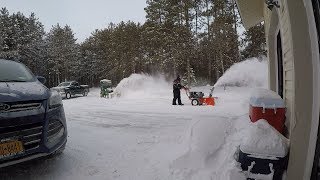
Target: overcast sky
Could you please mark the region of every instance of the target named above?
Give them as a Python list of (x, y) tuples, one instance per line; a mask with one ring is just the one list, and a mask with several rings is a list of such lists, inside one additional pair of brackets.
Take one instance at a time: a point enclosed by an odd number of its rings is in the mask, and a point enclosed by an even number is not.
[(61, 25), (67, 24), (71, 26), (79, 43), (81, 42), (87, 37), (96, 29), (101, 29), (107, 26), (111, 22), (117, 23), (121, 21), (126, 21), (130, 20), (136, 22), (145, 22), (145, 15), (144, 8), (146, 5), (146, 0), (0, 0), (0, 7), (6, 7), (11, 13), (20, 11), (21, 12), (28, 16), (33, 11), (39, 19), (44, 25), (46, 31), (49, 31), (52, 26), (58, 23)]

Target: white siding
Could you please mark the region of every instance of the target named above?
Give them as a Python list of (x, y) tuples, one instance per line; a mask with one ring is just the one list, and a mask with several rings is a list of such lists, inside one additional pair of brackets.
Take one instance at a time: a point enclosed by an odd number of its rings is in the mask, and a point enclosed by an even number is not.
[(279, 12), (280, 22), (279, 20), (280, 26), (280, 30), (282, 38), (283, 57), (284, 73), (284, 99), (286, 103), (287, 109), (287, 125), (293, 125), (292, 121), (294, 120), (294, 115), (292, 114), (294, 106), (293, 107), (294, 99), (294, 61), (293, 56), (292, 41), (291, 36), (292, 38), (291, 29), (287, 7), (285, 7), (286, 2), (285, 4), (283, 0), (281, 2), (281, 9)]
[[(289, 127), (295, 115), (292, 114), (294, 106), (293, 107), (294, 99), (294, 64), (292, 44), (292, 37), (288, 12), (286, 7), (282, 0), (280, 3), (281, 7), (278, 11), (279, 21), (279, 27), (281, 34), (283, 56), (284, 80), (284, 99), (286, 103), (287, 109), (287, 121), (286, 125)], [(271, 21), (271, 17), (272, 13), (266, 6), (265, 8), (264, 14), (265, 18), (265, 29), (267, 35), (273, 33), (273, 39), (267, 39), (268, 42), (276, 44), (275, 39), (276, 41), (276, 33), (278, 32), (269, 32), (270, 28)], [(272, 57), (276, 57), (277, 52), (275, 48), (274, 50), (271, 50), (271, 55), (269, 52), (269, 56), (270, 61), (277, 61)], [(272, 81), (271, 87), (276, 87), (278, 82)], [(276, 66), (271, 66), (271, 68), (276, 68)], [(278, 62), (272, 62), (276, 65)], [(276, 69), (273, 71), (277, 73)], [(275, 76), (274, 74), (270, 76)], [(276, 89), (271, 88), (274, 90)]]

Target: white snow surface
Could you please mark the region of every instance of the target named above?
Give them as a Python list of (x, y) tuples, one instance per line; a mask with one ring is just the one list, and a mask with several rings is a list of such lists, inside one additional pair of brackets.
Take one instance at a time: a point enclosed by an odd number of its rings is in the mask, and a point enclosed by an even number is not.
[[(214, 97), (218, 97), (216, 106), (192, 106), (186, 95), (182, 91), (182, 100), (185, 106), (172, 106), (172, 88), (170, 83), (166, 83), (161, 77), (154, 78), (146, 75), (133, 75), (118, 85), (116, 91), (122, 93), (120, 98), (107, 99), (99, 97), (99, 89), (92, 89), (88, 96), (63, 100), (68, 126), (68, 142), (64, 153), (54, 158), (41, 159), (5, 168), (0, 169), (1, 179), (28, 179), (37, 180), (62, 179), (75, 180), (82, 179), (107, 180), (111, 179), (124, 180), (132, 179), (147, 180), (238, 180), (247, 178), (240, 172), (239, 165), (235, 159), (240, 145), (243, 141), (250, 126), (248, 111), (249, 98), (252, 88), (245, 87), (216, 88), (213, 94)], [(208, 94), (211, 86), (192, 88), (192, 90), (202, 91)]]
[(282, 158), (286, 156), (288, 152), (288, 148), (289, 144), (288, 139), (287, 139), (275, 129), (265, 120), (261, 119), (262, 120), (259, 120), (255, 123), (251, 123), (243, 142), (240, 147), (241, 151), (247, 153), (264, 157), (269, 157), (267, 156), (276, 157), (280, 157)]
[(260, 88), (256, 88), (251, 94), (250, 101), (250, 105), (251, 105), (255, 107), (274, 108), (285, 108), (285, 103), (283, 99), (275, 92), (270, 90)]
[(267, 73), (268, 75), (268, 65), (267, 60), (260, 60), (256, 58), (251, 58), (244, 61), (235, 64), (230, 67), (225, 73), (222, 77), (220, 77), (215, 85), (215, 87), (220, 86), (229, 86), (248, 87), (262, 87), (266, 88), (267, 86), (268, 78)]

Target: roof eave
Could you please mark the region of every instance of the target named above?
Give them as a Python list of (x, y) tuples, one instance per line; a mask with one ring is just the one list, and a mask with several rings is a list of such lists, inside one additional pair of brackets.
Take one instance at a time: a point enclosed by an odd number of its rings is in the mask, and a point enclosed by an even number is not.
[(236, 0), (239, 10), (241, 18), (243, 22), (245, 28), (248, 29), (263, 21), (264, 19), (264, 1), (262, 0)]

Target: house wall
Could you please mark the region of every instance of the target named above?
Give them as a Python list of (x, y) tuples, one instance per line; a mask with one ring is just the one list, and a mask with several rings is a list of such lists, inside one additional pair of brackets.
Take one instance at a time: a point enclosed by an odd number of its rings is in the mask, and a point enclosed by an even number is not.
[(287, 179), (294, 180), (310, 179), (312, 163), (312, 156), (315, 141), (312, 140), (315, 127), (313, 122), (319, 118), (313, 115), (315, 107), (319, 103), (317, 98), (314, 99), (315, 94), (319, 94), (316, 87), (318, 83), (314, 81), (319, 78), (314, 75), (319, 69), (315, 70), (314, 66), (318, 65), (319, 61), (313, 61), (311, 46), (313, 40), (310, 35), (307, 12), (303, 0), (298, 0), (290, 1), (280, 0), (280, 8), (275, 8), (271, 11), (265, 7), (264, 11), (266, 32), (268, 46), (269, 66), (269, 83), (270, 89), (277, 91), (277, 62), (276, 39), (276, 34), (280, 31), (282, 39), (284, 74), (284, 98), (287, 108), (287, 121), (286, 123), (289, 128), (290, 148), (290, 152)]
[(277, 55), (276, 48), (276, 37), (277, 33), (279, 30), (279, 22), (278, 13), (275, 11), (272, 12), (268, 10), (270, 9), (265, 8), (264, 15), (265, 13), (265, 26), (266, 38), (268, 50), (268, 55), (269, 61), (268, 65), (269, 71), (268, 70), (269, 82), (269, 89), (270, 89), (276, 92), (277, 90), (277, 75), (276, 62), (277, 58), (276, 53)]
[(277, 53), (276, 46), (277, 48), (276, 40), (278, 32), (280, 32), (282, 40), (283, 57), (284, 79), (284, 98), (286, 105), (287, 109), (286, 118), (286, 126), (288, 127), (288, 131), (291, 132), (291, 127), (294, 127), (295, 123), (294, 116), (293, 118), (294, 106), (294, 59), (293, 55), (291, 25), (289, 19), (288, 9), (287, 9), (286, 5), (282, 0), (280, 9), (275, 8), (271, 11), (266, 7), (264, 8), (265, 24), (268, 48), (269, 66), (269, 88), (276, 92), (278, 91), (277, 86), (278, 81), (277, 74)]
[(313, 102), (313, 75), (312, 58), (311, 43), (306, 11), (303, 0), (289, 1), (291, 2), (286, 1), (288, 14), (288, 20), (291, 25), (292, 39), (292, 53), (293, 57), (295, 79), (293, 97), (294, 95), (294, 110), (292, 114), (294, 116), (292, 120), (293, 124), (290, 133), (290, 156), (288, 170), (288, 179), (309, 179), (307, 174), (311, 174), (311, 169), (305, 169), (308, 167), (314, 162), (307, 162), (308, 153), (310, 144), (309, 145), (309, 140), (311, 129)]
[(306, 7), (307, 17), (308, 15), (309, 32), (311, 43), (312, 58), (313, 76), (313, 100), (312, 119), (310, 135), (309, 142), (309, 148), (307, 157), (306, 162), (313, 162), (313, 167), (311, 163), (306, 163), (309, 165), (306, 167), (305, 180), (311, 176), (308, 174), (312, 169), (314, 171), (311, 178), (314, 178), (318, 174), (317, 170), (319, 165), (319, 156), (316, 156), (316, 150), (320, 148), (318, 137), (319, 132), (318, 131), (320, 116), (320, 90), (319, 92), (320, 86), (320, 55), (319, 48), (318, 35), (317, 28), (314, 15), (312, 2), (309, 0), (304, 0), (304, 6)]

